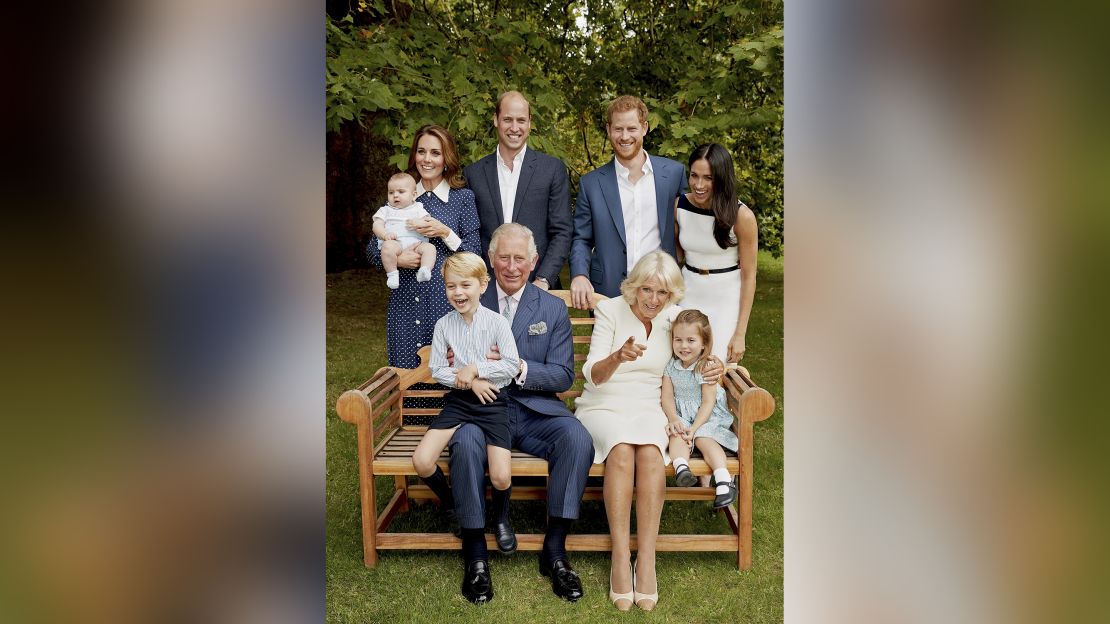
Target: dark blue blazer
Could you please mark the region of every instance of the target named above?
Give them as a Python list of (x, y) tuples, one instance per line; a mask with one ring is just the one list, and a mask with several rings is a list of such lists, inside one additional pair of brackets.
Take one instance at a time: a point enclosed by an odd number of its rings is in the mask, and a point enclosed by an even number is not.
[[(524, 156), (514, 202), (512, 221), (526, 226), (532, 231), (539, 257), (536, 268), (528, 280), (544, 277), (552, 288), (557, 288), (559, 275), (568, 258), (572, 236), (572, 226), (569, 198), (568, 172), (564, 163), (559, 159), (528, 147)], [(504, 223), (504, 214), (499, 185), (496, 154), (490, 154), (465, 168), (463, 174), (475, 196), (480, 226), (482, 256), (489, 265), (488, 253), (490, 241), (494, 230)]]
[[(520, 357), (527, 362), (527, 374), (523, 388), (514, 382), (507, 386), (508, 396), (534, 411), (551, 416), (572, 416), (571, 412), (554, 393), (569, 390), (574, 380), (573, 348), (571, 326), (566, 305), (562, 300), (529, 283), (524, 288), (520, 303), (513, 317), (512, 330)], [(499, 313), (496, 285), (491, 282), (481, 298), (481, 304)], [(541, 323), (545, 324), (542, 333), (540, 327), (531, 328)]]
[[(618, 296), (620, 284), (627, 275), (627, 246), (625, 229), (614, 160), (581, 177), (574, 218), (574, 234), (570, 256), (571, 276), (587, 275), (596, 291), (609, 297)], [(657, 211), (662, 249), (674, 257), (676, 253), (674, 223), (674, 206), (676, 198), (687, 189), (687, 185), (684, 166), (676, 161), (650, 154), (657, 200)]]

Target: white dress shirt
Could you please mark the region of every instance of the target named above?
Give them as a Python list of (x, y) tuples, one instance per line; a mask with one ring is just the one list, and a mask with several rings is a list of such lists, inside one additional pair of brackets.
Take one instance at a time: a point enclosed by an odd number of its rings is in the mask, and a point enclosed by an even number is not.
[(654, 175), (650, 159), (644, 150), (643, 174), (634, 184), (630, 179), (630, 170), (614, 158), (622, 213), (625, 227), (627, 254), (627, 271), (631, 272), (637, 261), (645, 255), (661, 247), (660, 229), (658, 221)]
[(503, 212), (504, 223), (512, 222), (516, 193), (519, 181), (522, 162), (527, 148), (526, 144), (513, 158), (511, 170), (503, 159), (499, 147), (494, 150), (497, 164), (498, 180)]

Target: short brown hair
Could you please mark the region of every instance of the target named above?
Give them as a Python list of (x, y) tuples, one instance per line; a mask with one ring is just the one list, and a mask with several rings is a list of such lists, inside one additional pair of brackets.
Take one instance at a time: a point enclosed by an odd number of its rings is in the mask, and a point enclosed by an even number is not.
[(531, 118), (531, 103), (523, 94), (515, 90), (510, 90), (500, 94), (496, 101), (495, 108), (495, 116), (499, 117), (503, 102), (507, 97), (514, 96), (521, 98), (525, 102), (529, 118)]
[(418, 181), (415, 176), (408, 172), (398, 172), (391, 176), (391, 177), (388, 181), (389, 183), (402, 180), (405, 180), (416, 184)]
[(639, 121), (643, 124), (648, 123), (648, 109), (642, 100), (636, 96), (624, 95), (617, 98), (609, 104), (605, 114), (605, 124), (610, 125), (613, 114), (634, 110), (638, 112)]

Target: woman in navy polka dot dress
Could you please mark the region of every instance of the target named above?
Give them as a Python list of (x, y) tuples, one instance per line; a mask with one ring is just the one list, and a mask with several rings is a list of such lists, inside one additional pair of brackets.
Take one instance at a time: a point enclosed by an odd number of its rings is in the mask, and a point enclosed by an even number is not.
[[(464, 187), (459, 156), (454, 137), (444, 128), (437, 125), (426, 125), (416, 132), (409, 158), (407, 171), (419, 179), (417, 199), (430, 214), (412, 229), (429, 238), (438, 253), (430, 281), (418, 282), (415, 277), (421, 256), (410, 248), (398, 254), (399, 287), (390, 293), (387, 315), (388, 365), (415, 369), (419, 364), (418, 349), (431, 343), (434, 327), (439, 318), (449, 311), (441, 269), (443, 261), (455, 251), (468, 251), (481, 255), (479, 224), (474, 196), (471, 190)], [(367, 248), (367, 257), (374, 266), (381, 266), (380, 252), (372, 239)]]

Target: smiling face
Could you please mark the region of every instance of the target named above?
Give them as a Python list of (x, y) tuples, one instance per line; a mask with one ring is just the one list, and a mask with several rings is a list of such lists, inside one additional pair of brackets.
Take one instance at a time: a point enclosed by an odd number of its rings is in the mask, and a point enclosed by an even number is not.
[(494, 116), (494, 125), (497, 130), (500, 149), (510, 155), (515, 155), (523, 148), (530, 134), (530, 111), (528, 103), (523, 97), (509, 95), (502, 101), (499, 113)]
[(405, 208), (412, 204), (416, 197), (416, 183), (409, 175), (405, 174), (395, 179), (391, 179), (387, 185), (387, 190), (389, 203), (392, 207), (400, 209)]
[(623, 161), (630, 161), (637, 157), (643, 149), (643, 139), (649, 129), (646, 121), (641, 123), (638, 110), (628, 110), (613, 114), (607, 128), (609, 138), (617, 158)]
[(484, 283), (477, 277), (461, 275), (453, 271), (447, 270), (444, 275), (447, 299), (454, 309), (461, 313), (468, 321), (480, 305), (480, 296), (485, 290), (488, 283)]
[(659, 278), (651, 277), (642, 284), (636, 291), (635, 302), (632, 307), (633, 313), (642, 321), (651, 321), (667, 305), (671, 297), (671, 293)]
[(497, 249), (491, 251), (491, 262), (497, 283), (507, 294), (514, 294), (524, 286), (537, 263), (538, 257), (529, 255), (528, 237), (519, 235), (506, 234), (498, 238)]
[(421, 178), (425, 189), (432, 190), (437, 186), (442, 179), (444, 170), (445, 162), (442, 143), (439, 138), (431, 134), (426, 134), (418, 140), (415, 156), (416, 169)]
[(705, 350), (705, 345), (701, 333), (693, 323), (682, 323), (672, 325), (672, 346), (674, 354), (681, 362), (684, 367), (688, 367), (702, 356)]
[(690, 193), (689, 197), (694, 204), (699, 207), (704, 208), (708, 207), (713, 189), (713, 178), (711, 169), (709, 163), (706, 159), (701, 159), (696, 161), (691, 165), (690, 170), (689, 180)]

